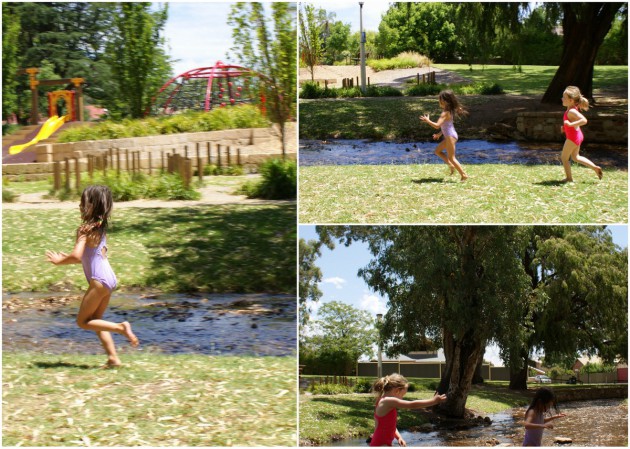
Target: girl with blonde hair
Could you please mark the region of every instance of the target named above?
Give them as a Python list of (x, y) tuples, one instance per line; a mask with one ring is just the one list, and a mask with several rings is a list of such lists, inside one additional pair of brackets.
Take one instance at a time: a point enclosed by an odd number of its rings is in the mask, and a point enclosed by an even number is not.
[(409, 382), (402, 375), (395, 373), (378, 379), (373, 385), (372, 390), (377, 396), (374, 414), (376, 426), (375, 430), (369, 442), (369, 446), (392, 446), (392, 442), (395, 438), (400, 446), (406, 446), (406, 443), (396, 428), (398, 408), (407, 409), (417, 409), (430, 407), (438, 404), (446, 400), (446, 395), (435, 395), (432, 399), (408, 401), (402, 399), (408, 390)]

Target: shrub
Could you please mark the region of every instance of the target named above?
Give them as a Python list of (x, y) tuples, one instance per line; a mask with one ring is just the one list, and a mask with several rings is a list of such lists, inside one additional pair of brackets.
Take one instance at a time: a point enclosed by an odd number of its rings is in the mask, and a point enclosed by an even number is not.
[(203, 175), (206, 176), (229, 175), (230, 176), (242, 176), (245, 172), (243, 167), (239, 165), (231, 165), (227, 167), (220, 167), (214, 164), (208, 164), (203, 167)]
[(447, 86), (440, 84), (418, 84), (411, 87), (406, 90), (405, 94), (409, 96), (431, 96), (439, 94), (440, 91), (444, 90)]
[(473, 84), (454, 86), (453, 87), (454, 92), (461, 95), (497, 95), (504, 94), (504, 91), (500, 85), (496, 83), (473, 83)]
[(292, 199), (296, 198), (297, 192), (297, 162), (292, 160), (270, 159), (262, 164), (259, 169), (263, 179), (257, 183), (246, 183), (239, 191), (251, 198), (278, 199)]
[(191, 132), (202, 132), (229, 129), (244, 128), (257, 128), (269, 126), (269, 122), (262, 114), (259, 108), (253, 105), (242, 105), (235, 107), (217, 108), (208, 112), (189, 112), (171, 116), (146, 118), (137, 120), (127, 119), (117, 122), (110, 120), (99, 123), (93, 126), (83, 126), (62, 131), (59, 136), (59, 142), (71, 142), (91, 140), (116, 139), (130, 137), (140, 137), (152, 135), (169, 134)]
[(371, 392), (372, 386), (373, 383), (370, 380), (361, 378), (363, 379), (358, 379), (357, 383), (355, 384), (353, 388), (354, 392), (359, 393), (367, 393)]
[(427, 57), (414, 52), (403, 52), (393, 58), (376, 60), (374, 59), (367, 61), (367, 65), (376, 71), (407, 68), (422, 67), (431, 65), (431, 60)]
[(4, 188), (2, 190), (2, 202), (5, 203), (12, 203), (16, 200), (19, 195), (8, 189)]
[(344, 385), (338, 384), (310, 384), (307, 390), (315, 394), (333, 395), (338, 394), (348, 394), (353, 392), (352, 387)]

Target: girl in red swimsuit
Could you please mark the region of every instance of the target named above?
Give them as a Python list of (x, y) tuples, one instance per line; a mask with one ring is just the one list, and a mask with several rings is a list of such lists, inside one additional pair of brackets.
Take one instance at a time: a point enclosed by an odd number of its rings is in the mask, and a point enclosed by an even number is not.
[(563, 125), (560, 130), (566, 134), (566, 140), (562, 152), (561, 158), (565, 172), (566, 177), (561, 182), (573, 182), (570, 159), (595, 171), (599, 179), (603, 179), (603, 169), (579, 154), (580, 146), (584, 139), (582, 131), (580, 127), (587, 124), (587, 119), (581, 114), (580, 110), (588, 111), (589, 105), (588, 100), (582, 96), (578, 87), (570, 86), (565, 89), (562, 99), (562, 104), (567, 108), (564, 114)]
[(379, 379), (375, 382), (372, 389), (378, 394), (374, 415), (376, 423), (376, 428), (369, 443), (370, 446), (392, 446), (392, 442), (395, 438), (400, 446), (407, 446), (396, 427), (397, 415), (397, 408), (410, 409), (424, 408), (436, 405), (446, 400), (446, 395), (435, 395), (432, 399), (424, 400), (407, 401), (402, 399), (406, 393), (408, 388), (408, 381), (402, 376), (398, 374), (392, 374)]

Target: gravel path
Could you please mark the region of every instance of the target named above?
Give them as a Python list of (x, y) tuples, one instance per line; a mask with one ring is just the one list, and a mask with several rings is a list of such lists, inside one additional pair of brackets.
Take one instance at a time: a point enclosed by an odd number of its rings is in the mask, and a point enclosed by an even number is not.
[[(202, 196), (200, 200), (182, 201), (170, 201), (145, 199), (115, 203), (115, 208), (175, 208), (220, 205), (259, 205), (286, 204), (295, 203), (295, 201), (286, 201), (255, 199), (249, 199), (243, 195), (236, 195), (232, 193), (243, 183), (243, 177), (236, 177), (222, 181), (224, 185), (208, 185), (199, 190)], [(44, 198), (46, 191), (28, 194), (21, 194), (15, 203), (3, 203), (1, 207), (5, 210), (49, 209), (63, 209), (67, 210), (78, 209), (78, 201), (67, 201), (61, 202), (57, 200)], [(246, 181), (260, 179), (260, 175), (245, 175)]]
[[(417, 74), (423, 75), (429, 72), (436, 72), (436, 83), (442, 83), (465, 82), (470, 80), (453, 73), (433, 67), (388, 70), (376, 72), (370, 67), (366, 67), (366, 75), (369, 79), (371, 85), (388, 86), (399, 88), (403, 86), (406, 80), (415, 78)], [(360, 66), (356, 65), (348, 66), (316, 66), (314, 70), (314, 76), (315, 80), (334, 80), (336, 81), (328, 84), (332, 87), (341, 87), (343, 78), (355, 78), (360, 77)], [(307, 81), (311, 79), (311, 74), (309, 69), (305, 68), (300, 68), (299, 75), (301, 81)]]

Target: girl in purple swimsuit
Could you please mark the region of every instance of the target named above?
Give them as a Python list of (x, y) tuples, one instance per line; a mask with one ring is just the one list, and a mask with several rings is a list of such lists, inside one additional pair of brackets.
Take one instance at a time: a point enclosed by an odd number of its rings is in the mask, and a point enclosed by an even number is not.
[[(544, 428), (553, 429), (553, 425), (548, 423), (553, 420), (567, 416), (558, 412), (555, 396), (551, 390), (547, 388), (540, 388), (535, 394), (531, 404), (527, 410), (525, 416), (525, 434), (523, 446), (541, 446)], [(548, 413), (552, 407), (556, 411), (556, 415), (545, 417), (544, 415)]]
[(581, 95), (579, 88), (574, 86), (570, 86), (565, 89), (562, 99), (562, 104), (567, 108), (564, 114), (561, 130), (566, 136), (566, 140), (562, 152), (561, 158), (566, 177), (561, 182), (573, 182), (570, 159), (595, 171), (599, 179), (603, 179), (603, 169), (579, 154), (580, 146), (584, 139), (581, 127), (587, 124), (587, 120), (579, 110), (587, 111), (589, 107), (589, 103), (587, 99)]
[(116, 286), (116, 278), (107, 259), (106, 233), (113, 203), (111, 191), (108, 187), (100, 185), (94, 185), (86, 188), (82, 193), (80, 205), (82, 224), (78, 229), (75, 246), (70, 254), (46, 251), (47, 260), (56, 265), (82, 263), (85, 276), (89, 285), (88, 289), (83, 298), (77, 318), (77, 324), (83, 329), (95, 331), (108, 356), (108, 360), (104, 368), (120, 367), (121, 362), (117, 355), (111, 332), (123, 334), (135, 348), (140, 343), (132, 331), (131, 326), (127, 321), (120, 323), (115, 323), (103, 320), (102, 317), (108, 305), (111, 294)]
[(433, 139), (436, 140), (443, 136), (443, 140), (439, 143), (434, 153), (439, 157), (449, 166), (451, 175), (457, 170), (461, 177), (461, 182), (469, 178), (455, 156), (456, 146), (458, 135), (454, 127), (453, 121), (456, 116), (466, 115), (467, 111), (463, 108), (451, 90), (446, 90), (439, 93), (439, 104), (443, 111), (436, 123), (431, 121), (428, 114), (420, 117), (420, 120), (428, 124), (436, 129), (440, 129), (440, 132), (433, 135)]

